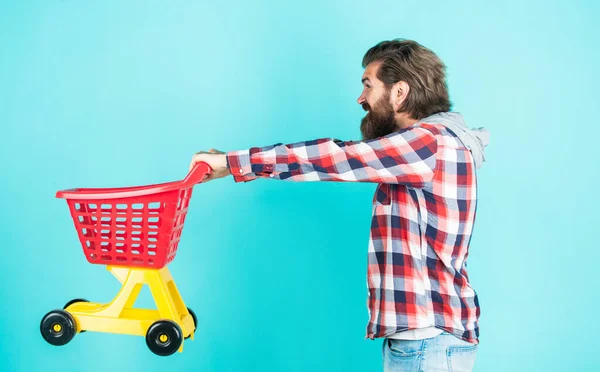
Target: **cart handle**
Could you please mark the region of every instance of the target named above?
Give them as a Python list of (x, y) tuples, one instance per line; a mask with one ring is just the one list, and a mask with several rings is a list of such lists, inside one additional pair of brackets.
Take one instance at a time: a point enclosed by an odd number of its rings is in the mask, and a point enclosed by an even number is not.
[(182, 186), (193, 186), (199, 183), (204, 179), (205, 175), (210, 175), (213, 169), (205, 162), (197, 162), (182, 182)]
[(62, 190), (56, 193), (56, 198), (73, 199), (114, 199), (127, 198), (155, 194), (191, 187), (203, 181), (204, 177), (212, 172), (212, 168), (205, 162), (197, 162), (184, 179), (179, 181), (143, 186), (126, 187), (116, 188), (77, 188)]

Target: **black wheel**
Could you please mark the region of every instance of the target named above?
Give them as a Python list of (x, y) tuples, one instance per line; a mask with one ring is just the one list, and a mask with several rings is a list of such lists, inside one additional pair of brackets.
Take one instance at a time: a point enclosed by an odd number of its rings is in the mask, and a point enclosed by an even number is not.
[(75, 303), (82, 302), (89, 302), (88, 300), (84, 299), (76, 298), (78, 299), (75, 299), (71, 300), (64, 305), (63, 309), (66, 309), (71, 305)]
[[(69, 301), (64, 305), (63, 309), (65, 309), (65, 310), (71, 305), (75, 303), (82, 302), (89, 302), (89, 301), (85, 299), (78, 298)], [(82, 333), (87, 332), (84, 330), (82, 330), (78, 333)]]
[(43, 338), (52, 345), (57, 346), (61, 346), (66, 344), (71, 341), (77, 332), (75, 319), (67, 312), (63, 310), (54, 310), (45, 315), (40, 324), (40, 330)]
[(183, 338), (181, 328), (175, 322), (168, 320), (160, 320), (152, 324), (149, 328), (146, 335), (146, 342), (149, 349), (158, 356), (167, 356), (171, 355), (177, 351), (183, 342)]
[[(197, 327), (197, 318), (195, 313), (188, 307), (187, 309), (191, 316), (192, 316), (194, 325), (194, 333)], [(184, 338), (187, 339), (191, 336), (191, 334), (187, 336)]]

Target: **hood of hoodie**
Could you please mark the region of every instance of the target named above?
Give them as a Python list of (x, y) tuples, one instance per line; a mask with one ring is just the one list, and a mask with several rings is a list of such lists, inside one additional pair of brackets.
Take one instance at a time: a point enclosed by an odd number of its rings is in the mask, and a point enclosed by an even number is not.
[(422, 119), (416, 125), (423, 123), (439, 124), (443, 125), (456, 134), (465, 147), (471, 151), (475, 164), (476, 168), (480, 168), (485, 160), (485, 147), (489, 144), (490, 138), (490, 134), (484, 127), (476, 128), (468, 128), (465, 122), (463, 115), (457, 112), (441, 112)]

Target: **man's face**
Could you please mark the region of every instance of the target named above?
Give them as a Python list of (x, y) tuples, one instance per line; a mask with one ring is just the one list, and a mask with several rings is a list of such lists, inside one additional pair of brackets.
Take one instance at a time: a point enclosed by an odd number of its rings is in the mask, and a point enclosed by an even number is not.
[(362, 77), (363, 89), (362, 93), (357, 102), (362, 105), (363, 109), (368, 112), (361, 122), (361, 131), (363, 140), (368, 140), (377, 138), (391, 133), (399, 129), (395, 119), (395, 113), (392, 105), (390, 102), (390, 93), (391, 89), (386, 88), (383, 82), (376, 77), (380, 62), (373, 62), (367, 66)]

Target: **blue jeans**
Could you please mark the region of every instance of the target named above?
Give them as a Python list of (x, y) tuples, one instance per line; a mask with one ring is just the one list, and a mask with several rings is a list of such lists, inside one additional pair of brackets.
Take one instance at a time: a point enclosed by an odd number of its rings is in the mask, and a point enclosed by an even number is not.
[(422, 340), (401, 340), (384, 338), (382, 347), (384, 372), (460, 372), (472, 371), (475, 362), (478, 345), (472, 344), (444, 331), (443, 333), (436, 337)]

